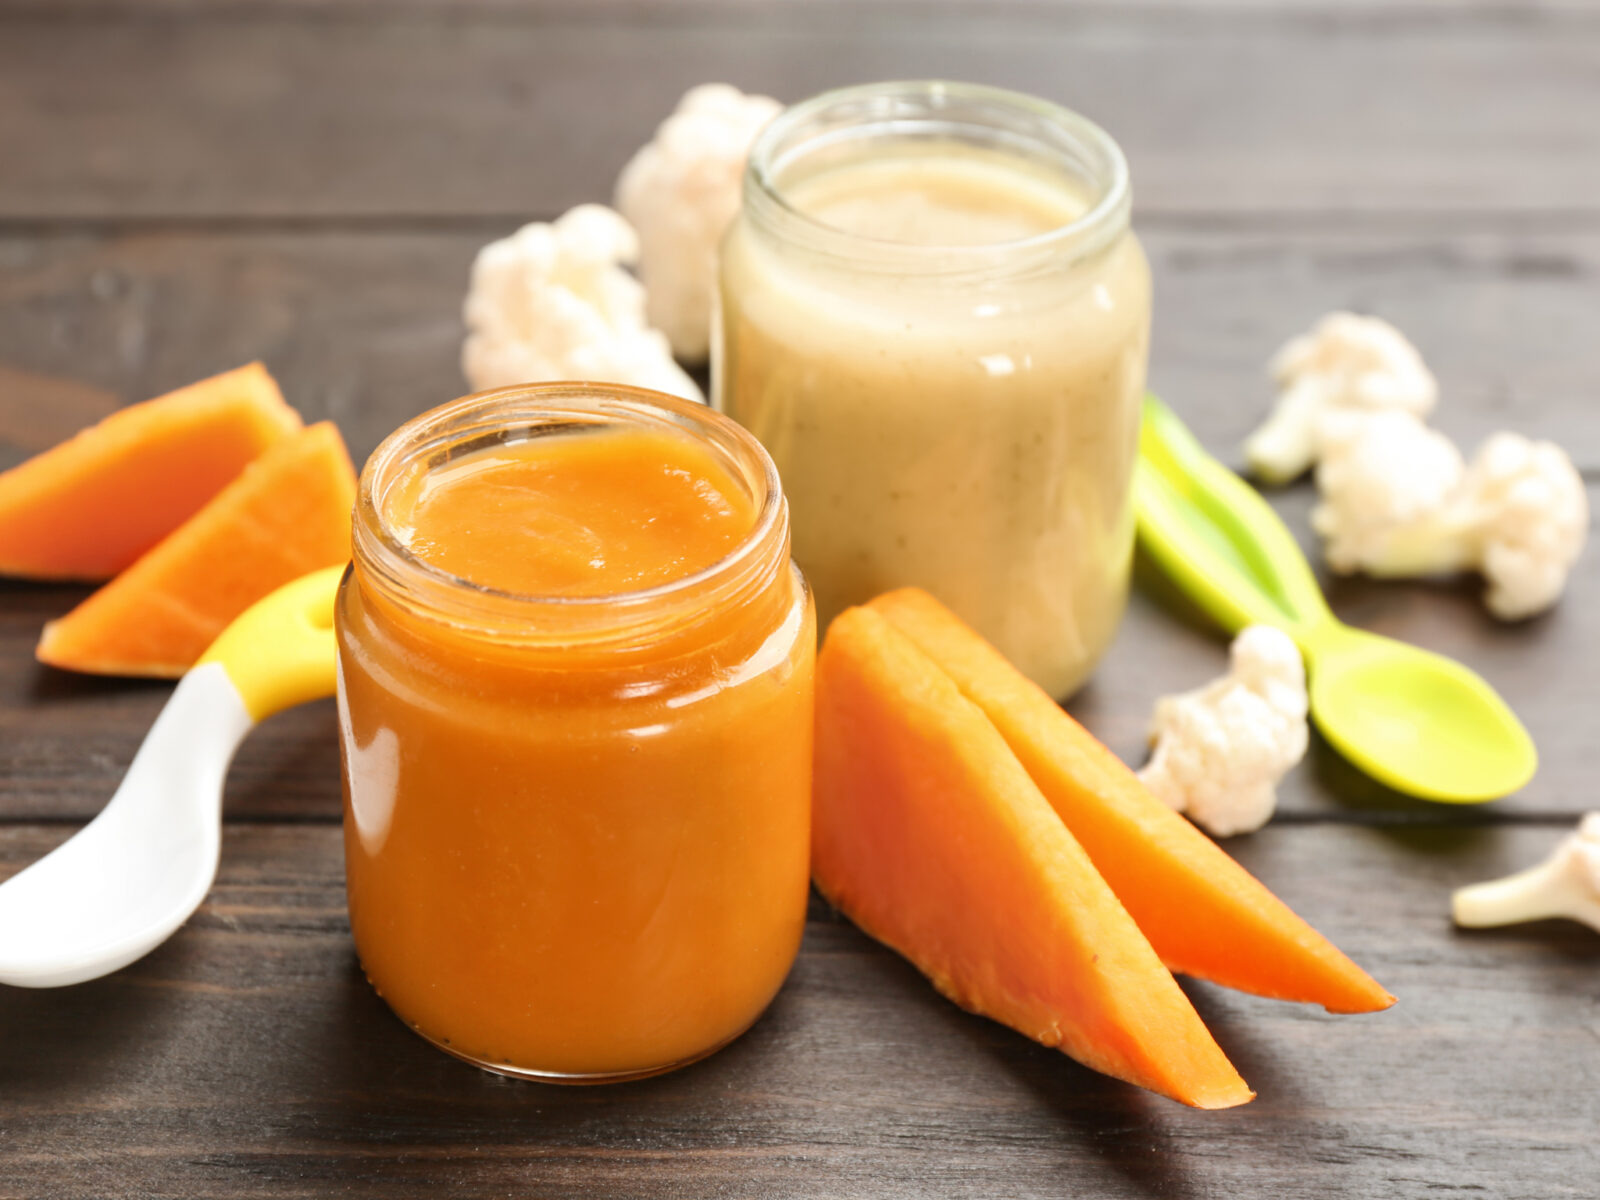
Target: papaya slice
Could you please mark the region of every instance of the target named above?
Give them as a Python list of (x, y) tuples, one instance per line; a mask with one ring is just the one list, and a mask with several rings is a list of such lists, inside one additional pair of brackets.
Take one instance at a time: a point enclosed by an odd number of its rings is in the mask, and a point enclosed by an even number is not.
[(863, 930), (911, 960), (946, 997), (1106, 1073), (1199, 1108), (1220, 1108), (1246, 1103), (1253, 1095), (1210, 1035), (1181, 989), (986, 717), (935, 664), (875, 611), (854, 607), (833, 621), (817, 661), (813, 874), (821, 892)]
[(0, 475), (0, 574), (42, 579), (105, 580), (122, 571), (201, 508), (268, 447), (301, 427), (300, 417), (284, 401), (274, 380), (260, 363), (254, 363), (118, 411), (57, 446)]
[(342, 563), (349, 558), (351, 518), (356, 482), (350, 458), (335, 425), (322, 421), (278, 443), (250, 465), (197, 514), (130, 567), (65, 616), (46, 625), (36, 653), (40, 661), (65, 669), (100, 674), (165, 677), (181, 676), (235, 617), (277, 587), (313, 570)]
[(925, 591), (906, 588), (879, 596), (869, 606), (920, 648), (984, 712), (1170, 969), (1266, 997), (1315, 1003), (1337, 1013), (1379, 1011), (1392, 1005), (1395, 998), (1186, 819), (1157, 800), (1122, 762), (967, 625)]

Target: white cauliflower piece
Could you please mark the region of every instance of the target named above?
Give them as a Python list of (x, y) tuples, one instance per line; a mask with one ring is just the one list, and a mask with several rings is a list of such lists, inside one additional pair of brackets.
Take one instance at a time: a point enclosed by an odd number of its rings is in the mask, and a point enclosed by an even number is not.
[(665, 335), (646, 326), (644, 288), (622, 267), (637, 258), (638, 242), (634, 231), (618, 213), (598, 204), (573, 208), (553, 223), (530, 223), (508, 238), (483, 246), (476, 259), (463, 315), (469, 331), (462, 352), (462, 369), (474, 391), (526, 382), (581, 380), (630, 384), (704, 401), (698, 386), (673, 360)]
[(749, 150), (757, 134), (783, 108), (777, 101), (762, 95), (746, 95), (728, 84), (707, 84), (692, 88), (658, 129), (653, 140), (638, 151), (620, 173), (616, 188), (615, 205), (639, 232), (641, 248), (639, 271), (647, 292), (647, 310), (650, 321), (665, 332), (677, 356), (693, 363), (707, 358), (710, 317), (719, 241), (740, 207), (742, 177)]
[(1310, 517), (1313, 528), (1325, 539), (1324, 554), (1330, 566), (1339, 573), (1351, 573), (1382, 559), (1385, 540), (1393, 531), (1415, 523), (1438, 511), (1460, 484), (1466, 467), (1453, 441), (1425, 426), (1419, 418), (1402, 410), (1362, 414), (1341, 414), (1324, 422), (1323, 456), (1317, 467), (1316, 480), (1322, 499)]
[(1376, 577), (1414, 577), (1478, 569), (1487, 579), (1486, 605), (1497, 618), (1513, 620), (1535, 615), (1556, 604), (1586, 540), (1589, 522), (1586, 487), (1567, 455), (1557, 446), (1502, 431), (1489, 438), (1462, 472), (1458, 455), (1440, 434), (1400, 428), (1392, 418), (1385, 427), (1369, 416), (1347, 442), (1331, 447), (1317, 474), (1324, 500), (1313, 515), (1313, 526), (1328, 539), (1325, 556), (1337, 571), (1359, 570)]
[(1394, 326), (1381, 319), (1337, 311), (1324, 317), (1310, 332), (1288, 341), (1274, 357), (1269, 368), (1279, 387), (1279, 399), (1268, 420), (1245, 441), (1244, 452), (1253, 474), (1270, 483), (1286, 483), (1300, 475), (1320, 457), (1324, 417), (1339, 411), (1375, 412), (1395, 409), (1422, 418), (1432, 410), (1437, 400), (1437, 383), (1414, 346)]
[(1458, 889), (1452, 896), (1453, 919), (1463, 927), (1491, 927), (1556, 917), (1571, 918), (1600, 931), (1600, 811), (1585, 814), (1575, 832), (1567, 837), (1543, 863), (1504, 878)]
[(1254, 831), (1274, 814), (1277, 782), (1306, 754), (1308, 739), (1306, 678), (1301, 654), (1287, 634), (1271, 626), (1246, 627), (1231, 644), (1230, 673), (1195, 691), (1159, 699), (1152, 728), (1153, 755), (1138, 776), (1158, 798), (1219, 838)]

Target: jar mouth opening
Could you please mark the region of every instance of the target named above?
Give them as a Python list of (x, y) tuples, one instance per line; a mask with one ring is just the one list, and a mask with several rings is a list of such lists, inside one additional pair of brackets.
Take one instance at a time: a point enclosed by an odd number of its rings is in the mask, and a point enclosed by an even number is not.
[[(692, 604), (709, 589), (741, 580), (768, 561), (772, 539), (786, 537), (786, 507), (775, 465), (756, 439), (731, 419), (703, 405), (666, 394), (624, 385), (578, 381), (516, 385), (466, 395), (412, 418), (389, 435), (366, 462), (359, 479), (353, 535), (356, 562), (393, 589), (422, 600), (428, 607), (481, 617), (515, 618), (539, 610), (614, 620), (632, 610), (655, 611), (678, 600)], [(542, 436), (580, 434), (607, 428), (646, 428), (671, 430), (701, 439), (750, 492), (757, 512), (750, 528), (728, 554), (687, 574), (643, 588), (594, 594), (532, 594), (499, 588), (452, 573), (416, 554), (388, 516), (388, 493), (408, 467), (420, 460), (440, 463), (489, 448)]]
[[(744, 180), (745, 205), (753, 213), (784, 224), (786, 235), (821, 252), (859, 260), (863, 254), (884, 260), (884, 266), (905, 271), (934, 258), (960, 267), (1063, 252), (1084, 258), (1101, 250), (1126, 229), (1131, 209), (1131, 186), (1126, 159), (1116, 141), (1098, 125), (1070, 109), (1027, 94), (989, 86), (937, 80), (914, 80), (861, 85), (825, 92), (787, 108), (759, 134), (749, 154)], [(1083, 187), (1091, 199), (1083, 213), (1066, 223), (1023, 238), (972, 244), (921, 244), (865, 236), (827, 224), (796, 205), (787, 193), (785, 177), (806, 159), (875, 142), (936, 139), (992, 149), (1056, 168)]]

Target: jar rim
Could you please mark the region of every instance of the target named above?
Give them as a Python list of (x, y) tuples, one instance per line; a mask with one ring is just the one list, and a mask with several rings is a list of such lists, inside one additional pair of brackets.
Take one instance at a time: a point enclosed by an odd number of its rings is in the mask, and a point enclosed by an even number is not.
[[(745, 210), (785, 226), (785, 235), (816, 251), (862, 264), (863, 255), (876, 256), (887, 270), (945, 273), (995, 266), (998, 260), (1030, 259), (1066, 252), (1076, 259), (1096, 254), (1126, 230), (1131, 214), (1131, 182), (1126, 158), (1117, 142), (1099, 125), (1071, 109), (1026, 93), (992, 86), (933, 79), (881, 82), (830, 90), (788, 107), (763, 129), (752, 144), (743, 178)], [(1024, 238), (988, 243), (944, 245), (899, 242), (863, 236), (826, 224), (791, 203), (780, 177), (805, 151), (869, 136), (907, 136), (915, 126), (933, 121), (938, 113), (963, 114), (967, 122), (951, 131), (975, 130), (981, 113), (995, 130), (1000, 120), (1011, 121), (1008, 143), (1029, 142), (1037, 150), (1053, 149), (1059, 159), (1075, 151), (1074, 166), (1089, 168), (1084, 178), (1095, 188), (1093, 203), (1072, 221)], [(808, 127), (831, 119), (840, 124), (834, 132), (790, 146)], [(1059, 144), (1049, 148), (1040, 135), (1045, 130), (1059, 137)]]
[[(787, 507), (775, 465), (760, 443), (738, 423), (702, 404), (639, 387), (587, 381), (558, 381), (515, 385), (469, 394), (413, 417), (387, 436), (366, 462), (359, 479), (352, 538), (355, 564), (387, 590), (453, 624), (508, 626), (533, 633), (526, 620), (535, 612), (560, 613), (616, 633), (628, 627), (631, 615), (704, 603), (709, 594), (743, 590), (753, 575), (764, 577), (776, 544), (787, 554)], [(407, 466), (426, 456), (474, 451), (514, 440), (505, 433), (534, 430), (539, 423), (674, 429), (705, 441), (751, 490), (758, 507), (751, 528), (726, 555), (692, 572), (645, 588), (580, 595), (539, 595), (494, 587), (452, 573), (415, 554), (387, 516), (385, 495)]]

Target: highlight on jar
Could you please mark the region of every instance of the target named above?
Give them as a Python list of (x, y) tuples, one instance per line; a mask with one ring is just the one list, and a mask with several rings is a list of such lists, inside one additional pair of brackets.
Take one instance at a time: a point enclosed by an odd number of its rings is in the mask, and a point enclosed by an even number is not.
[(354, 527), (354, 560), (336, 604), (348, 894), (352, 931), (366, 976), (399, 1016), (440, 1048), (492, 1071), (542, 1080), (588, 1082), (644, 1077), (695, 1061), (740, 1035), (768, 1005), (791, 966), (801, 939), (808, 893), (815, 622), (809, 594), (789, 555), (787, 507), (769, 456), (735, 423), (701, 406), (626, 386), (552, 383), (473, 394), (412, 420), (384, 441), (362, 473)]
[(1131, 192), (1127, 164), (1113, 139), (1086, 118), (1032, 96), (962, 83), (912, 82), (868, 85), (827, 93), (789, 108), (764, 129), (750, 150), (740, 213), (723, 241), (713, 331), (713, 403), (750, 429), (774, 456), (792, 507), (795, 555), (815, 591), (821, 623), (892, 588), (917, 585), (934, 593), (1056, 699), (1083, 684), (1112, 639), (1127, 600), (1134, 532), (1130, 493), (1145, 380), (1151, 306), (1150, 268), (1130, 226)]

